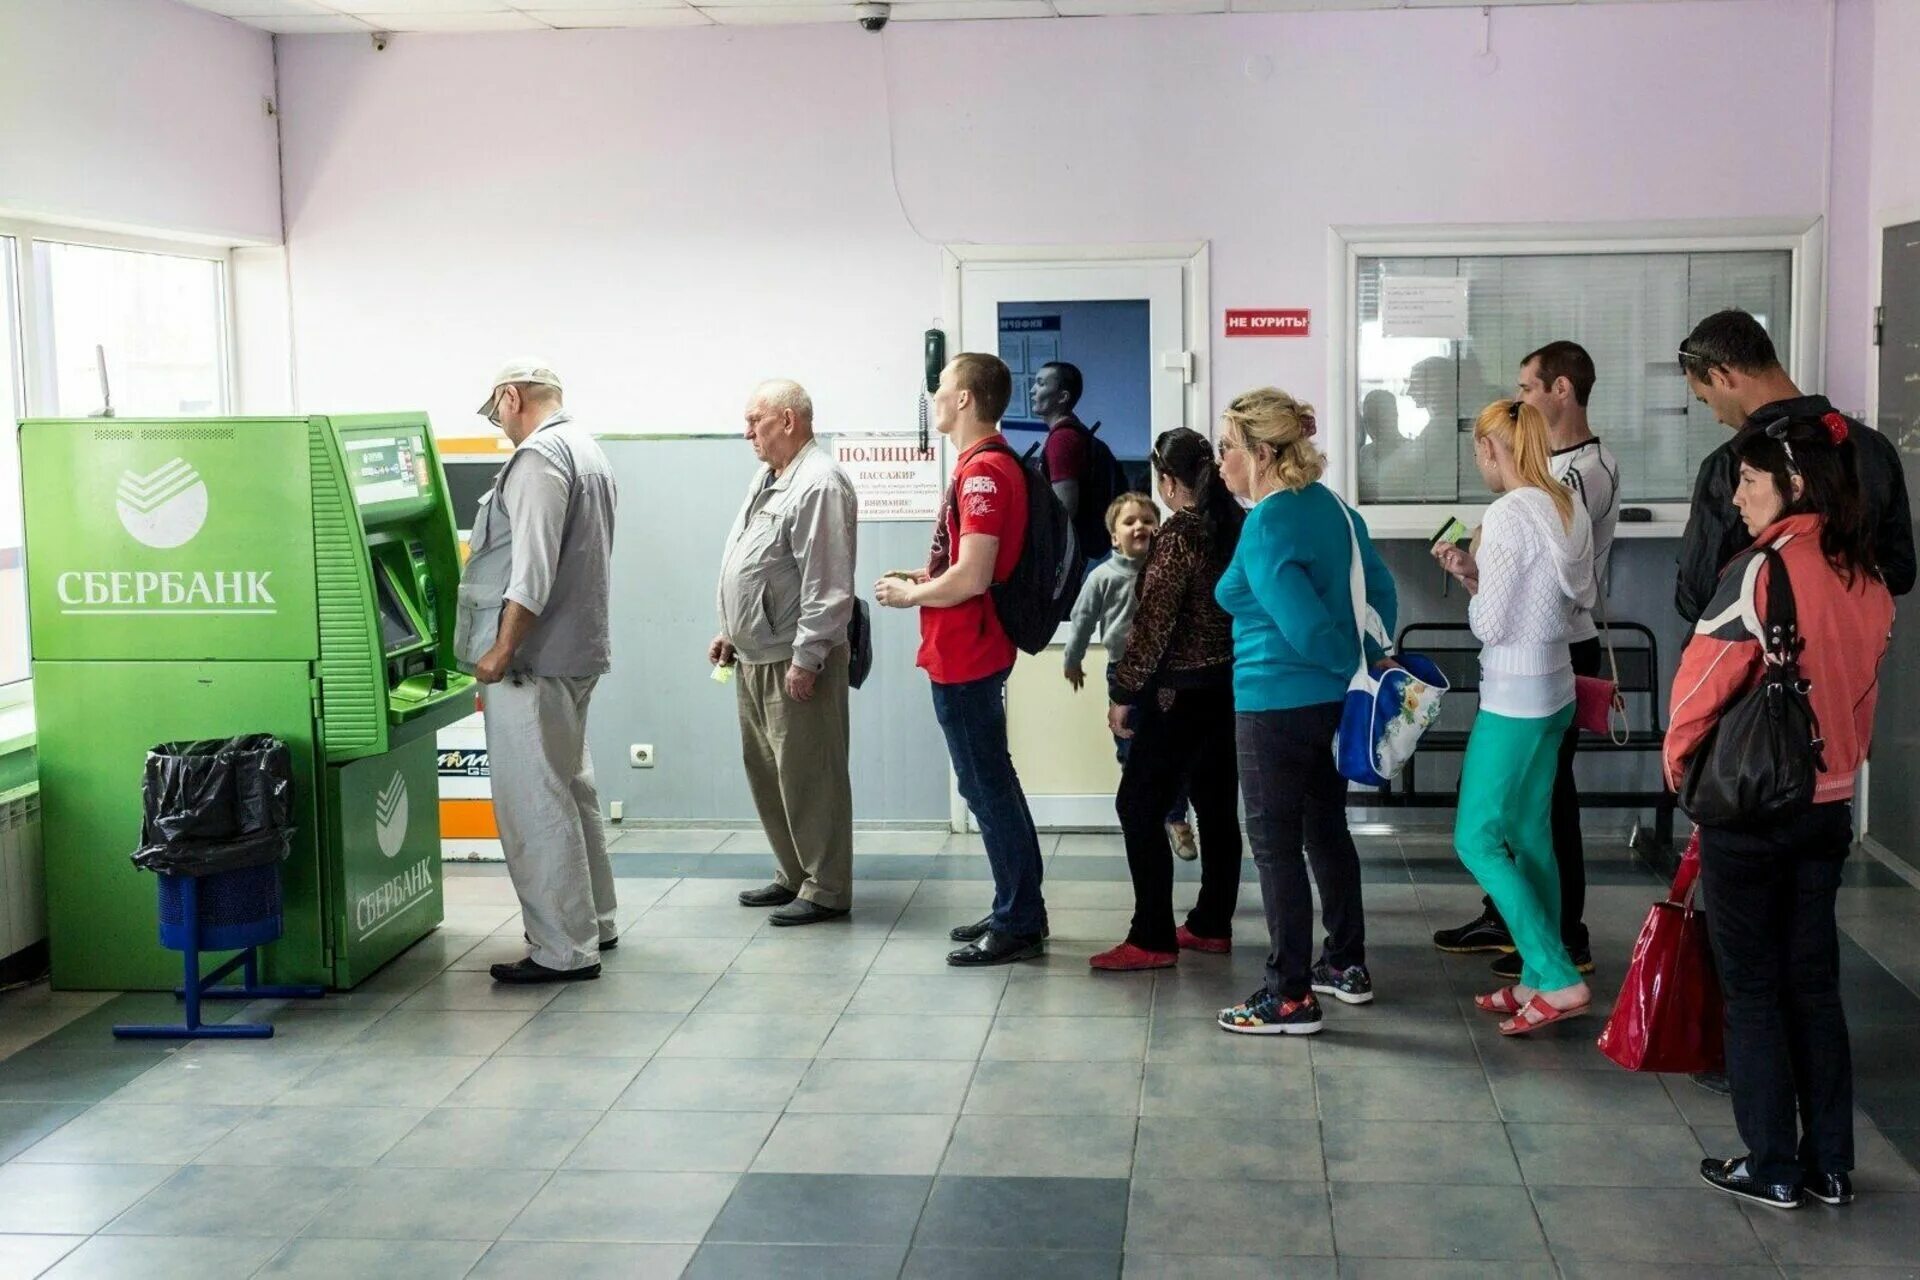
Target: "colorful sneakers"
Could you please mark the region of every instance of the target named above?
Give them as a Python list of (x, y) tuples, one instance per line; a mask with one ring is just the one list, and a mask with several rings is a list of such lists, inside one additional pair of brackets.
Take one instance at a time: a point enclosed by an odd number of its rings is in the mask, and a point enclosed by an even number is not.
[(1252, 995), (1243, 1003), (1221, 1011), (1217, 1020), (1223, 1030), (1239, 1034), (1262, 1035), (1309, 1035), (1318, 1033), (1322, 1027), (1321, 1007), (1311, 994), (1299, 1001), (1280, 999), (1263, 988)]
[(1226, 954), (1231, 952), (1231, 939), (1203, 937), (1196, 935), (1185, 925), (1179, 925), (1176, 930), (1176, 939), (1179, 949), (1212, 954)]
[(1124, 942), (1114, 948), (1091, 957), (1089, 961), (1090, 967), (1096, 970), (1125, 972), (1174, 967), (1178, 962), (1178, 952), (1165, 953), (1145, 950), (1129, 942)]
[(1374, 997), (1370, 974), (1364, 965), (1354, 965), (1344, 969), (1333, 969), (1324, 958), (1315, 963), (1310, 972), (1310, 983), (1313, 991), (1333, 996), (1344, 1004), (1355, 1005), (1370, 1003)]

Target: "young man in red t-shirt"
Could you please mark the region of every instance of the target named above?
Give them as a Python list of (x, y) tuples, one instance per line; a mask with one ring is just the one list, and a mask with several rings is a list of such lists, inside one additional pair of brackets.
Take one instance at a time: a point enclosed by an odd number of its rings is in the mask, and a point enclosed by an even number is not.
[(998, 426), (1012, 393), (1008, 367), (994, 355), (967, 353), (955, 357), (944, 370), (932, 401), (935, 426), (959, 449), (953, 481), (936, 524), (928, 570), (906, 579), (889, 575), (876, 584), (875, 597), (883, 607), (920, 608), (922, 639), (917, 663), (930, 675), (935, 713), (945, 735), (960, 790), (978, 822), (995, 884), (992, 912), (983, 920), (953, 929), (951, 937), (968, 944), (947, 957), (955, 967), (1001, 964), (1042, 955), (1048, 922), (1041, 891), (1042, 861), (1035, 827), (1010, 756), (1003, 691), (1017, 651), (996, 614), (989, 588), (1010, 578), (1026, 539), (1026, 475), (1017, 457), (1005, 446)]

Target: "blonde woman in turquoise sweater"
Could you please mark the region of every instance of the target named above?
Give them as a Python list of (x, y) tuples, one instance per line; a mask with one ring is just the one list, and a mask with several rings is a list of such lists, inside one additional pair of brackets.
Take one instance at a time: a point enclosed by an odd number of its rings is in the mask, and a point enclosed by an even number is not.
[[(1275, 388), (1263, 388), (1237, 397), (1226, 409), (1218, 442), (1222, 476), (1235, 495), (1253, 502), (1233, 559), (1217, 586), (1215, 599), (1233, 617), (1236, 732), (1241, 785), (1271, 942), (1264, 987), (1218, 1016), (1222, 1029), (1239, 1034), (1310, 1035), (1321, 1030), (1322, 1015), (1316, 992), (1356, 1006), (1373, 1000), (1373, 987), (1366, 964), (1360, 862), (1345, 820), (1346, 784), (1334, 765), (1333, 744), (1347, 688), (1362, 649), (1353, 610), (1350, 573), (1356, 539), (1369, 603), (1392, 633), (1398, 601), (1392, 577), (1371, 543), (1364, 523), (1321, 483), (1325, 460), (1311, 442), (1316, 427), (1312, 408)], [(1318, 959), (1313, 956), (1313, 910), (1306, 861), (1321, 894), (1326, 943)]]

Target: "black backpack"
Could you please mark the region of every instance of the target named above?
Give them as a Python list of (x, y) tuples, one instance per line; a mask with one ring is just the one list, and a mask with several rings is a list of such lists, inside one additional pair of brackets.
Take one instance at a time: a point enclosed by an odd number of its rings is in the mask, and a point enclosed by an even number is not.
[(1081, 431), (1086, 436), (1087, 453), (1085, 470), (1080, 480), (1078, 507), (1073, 517), (1073, 527), (1084, 557), (1103, 555), (1111, 540), (1105, 522), (1107, 508), (1115, 498), (1129, 490), (1130, 484), (1124, 468), (1108, 445), (1098, 434), (1102, 424), (1098, 421), (1090, 426), (1070, 425), (1065, 429)]
[[(1019, 649), (1029, 654), (1041, 653), (1053, 639), (1059, 624), (1068, 617), (1077, 598), (1086, 567), (1072, 519), (1046, 478), (1043, 462), (1035, 460), (1038, 444), (1023, 457), (998, 439), (985, 447), (1012, 456), (1020, 463), (1025, 484), (1026, 532), (1020, 555), (1007, 581), (990, 586), (991, 601), (1004, 631)], [(958, 513), (957, 475), (948, 499), (950, 511)]]

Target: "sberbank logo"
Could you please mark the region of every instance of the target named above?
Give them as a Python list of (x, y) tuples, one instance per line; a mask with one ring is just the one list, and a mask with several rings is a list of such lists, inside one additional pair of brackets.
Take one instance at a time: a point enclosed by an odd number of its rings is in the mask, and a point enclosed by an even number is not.
[(116, 506), (121, 523), (132, 537), (150, 548), (169, 549), (182, 546), (196, 536), (205, 523), (208, 511), (208, 492), (198, 472), (183, 459), (176, 457), (148, 474), (123, 471), (116, 489)]
[(409, 795), (404, 776), (397, 771), (376, 798), (375, 815), (376, 840), (381, 851), (388, 859), (397, 856), (405, 842), (410, 816)]

